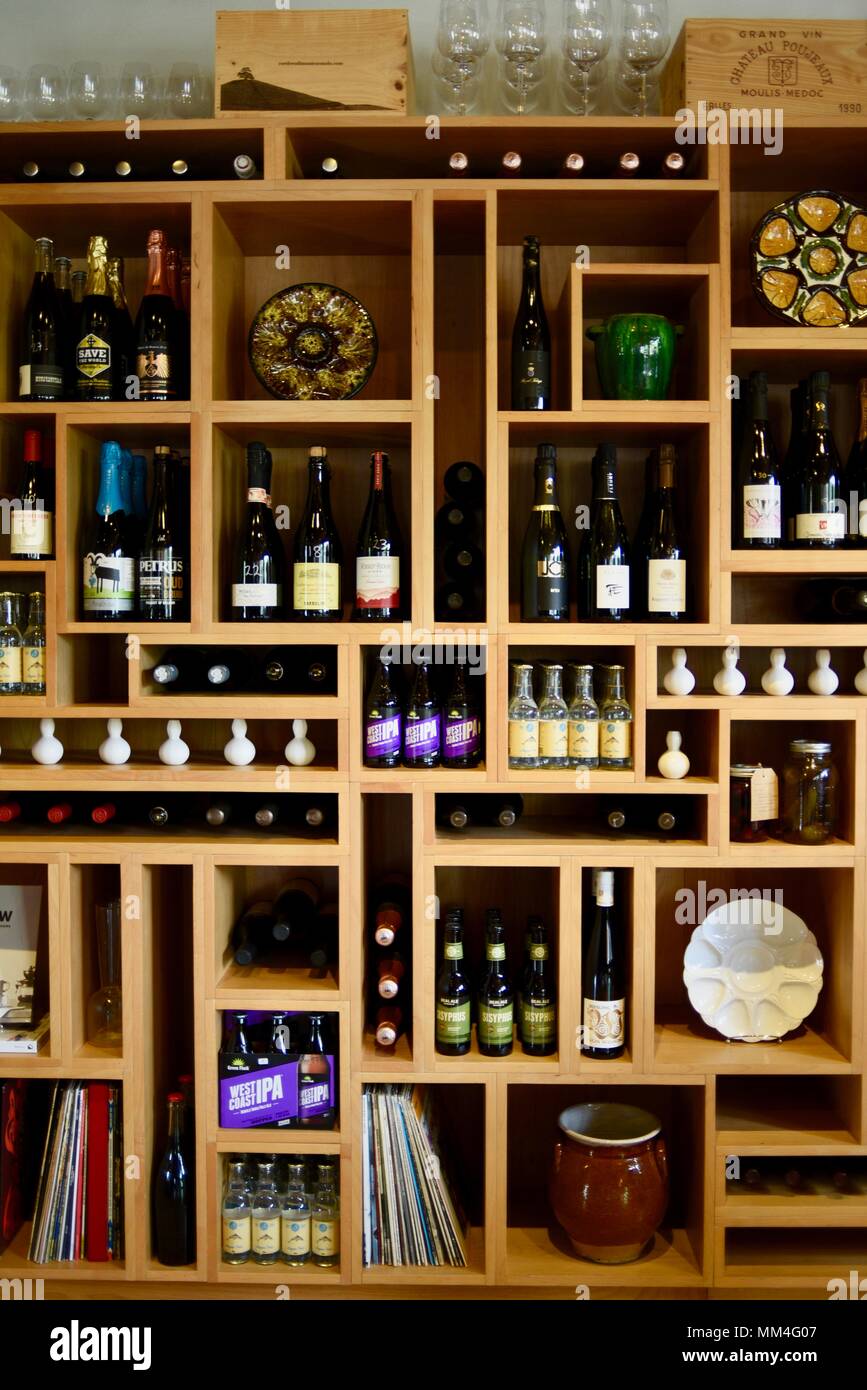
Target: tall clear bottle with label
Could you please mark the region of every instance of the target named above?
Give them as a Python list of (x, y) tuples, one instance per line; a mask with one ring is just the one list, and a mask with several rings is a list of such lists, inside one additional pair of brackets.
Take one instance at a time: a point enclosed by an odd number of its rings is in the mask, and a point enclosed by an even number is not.
[(521, 769), (537, 768), (540, 764), (540, 732), (539, 709), (533, 695), (533, 666), (528, 664), (517, 664), (512, 667), (512, 690), (508, 710), (508, 755), (510, 768)]
[(845, 501), (843, 496), (841, 464), (830, 425), (829, 412), (830, 378), (828, 372), (814, 372), (810, 378), (810, 396), (809, 419), (803, 463), (799, 478), (797, 510), (795, 520), (795, 544), (797, 548), (829, 549), (843, 547), (846, 537)]
[(687, 602), (687, 565), (684, 545), (678, 532), (675, 503), (675, 453), (673, 444), (661, 444), (658, 456), (658, 484), (654, 508), (651, 518), (645, 556), (646, 574), (647, 612), (641, 616), (652, 621), (680, 621), (685, 617)]
[(247, 1263), (250, 1259), (252, 1243), (252, 1214), (246, 1176), (246, 1166), (242, 1161), (228, 1164), (228, 1181), (222, 1204), (222, 1261), (227, 1264), (236, 1265)]
[(749, 379), (749, 418), (745, 424), (740, 450), (739, 469), (742, 503), (740, 522), (740, 534), (735, 536), (735, 544), (744, 548), (759, 549), (779, 548), (782, 543), (782, 492), (780, 468), (768, 418), (768, 390), (767, 375), (762, 372), (752, 372)]
[(320, 1171), (320, 1179), (311, 1206), (311, 1237), (312, 1261), (314, 1265), (326, 1268), (333, 1267), (339, 1264), (340, 1254), (340, 1232), (338, 1195), (332, 1180)]
[(625, 671), (623, 666), (611, 665), (606, 668), (606, 686), (600, 705), (599, 766), (604, 768), (629, 769), (633, 767), (632, 739), (633, 713), (625, 692)]
[(310, 1205), (305, 1187), (305, 1164), (289, 1164), (287, 1171), (287, 1186), (282, 1200), (281, 1217), (281, 1257), (284, 1263), (292, 1267), (303, 1267), (311, 1261), (311, 1216)]
[(401, 608), (401, 564), (402, 544), (392, 503), (389, 458), (383, 451), (375, 451), (371, 456), (371, 474), (369, 496), (356, 547), (356, 577), (354, 617), (355, 621), (384, 622), (399, 616)]
[(14, 617), (18, 595), (10, 592), (0, 593), (0, 694), (20, 694), (22, 689), (22, 639)]
[(593, 493), (589, 528), (583, 539), (579, 559), (579, 618), (596, 622), (618, 622), (628, 620), (630, 615), (630, 560), (629, 545), (617, 495), (617, 454), (613, 445), (601, 445), (594, 456), (592, 468)]
[(599, 768), (599, 745), (600, 711), (593, 694), (593, 665), (580, 665), (575, 667), (575, 691), (568, 709), (568, 765), (573, 768)]
[(251, 1205), (252, 1245), (252, 1257), (255, 1264), (270, 1265), (277, 1262), (281, 1248), (281, 1206), (277, 1189), (276, 1164), (272, 1162), (259, 1162), (256, 1183)]
[(46, 691), (45, 666), (46, 633), (45, 628), (45, 602), (44, 595), (38, 591), (30, 594), (28, 623), (22, 639), (21, 657), (22, 661), (22, 694), (44, 695)]
[(293, 576), (293, 607), (295, 619), (306, 621), (339, 621), (342, 617), (341, 572), (342, 548), (332, 515), (330, 500), (330, 475), (326, 448), (314, 445), (309, 451), (308, 474), (308, 492), (303, 516), (295, 534)]
[(130, 551), (128, 519), (123, 507), (121, 483), (122, 449), (116, 441), (107, 441), (101, 446), (99, 490), (96, 503), (96, 519), (86, 539), (82, 556), (82, 612), (85, 620), (112, 621), (128, 618), (135, 610), (135, 559)]
[(582, 1042), (581, 1050), (584, 1056), (600, 1059), (612, 1059), (622, 1056), (625, 1049), (625, 1018), (626, 1008), (625, 967), (621, 935), (615, 915), (614, 898), (614, 872), (601, 869), (595, 877), (595, 910), (591, 929), (585, 949), (583, 975)]
[(539, 705), (539, 766), (548, 769), (565, 768), (569, 767), (568, 752), (568, 710), (562, 694), (562, 666), (553, 662), (544, 666), (544, 689)]

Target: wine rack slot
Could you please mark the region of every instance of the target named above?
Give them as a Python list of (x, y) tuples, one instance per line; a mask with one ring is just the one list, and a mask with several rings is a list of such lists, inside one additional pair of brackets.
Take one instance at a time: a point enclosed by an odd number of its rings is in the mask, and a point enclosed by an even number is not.
[(791, 1155), (765, 1157), (760, 1154), (738, 1156), (736, 1164), (723, 1156), (719, 1164), (719, 1181), (722, 1200), (719, 1205), (721, 1218), (730, 1224), (780, 1218), (796, 1213), (805, 1224), (846, 1223), (867, 1218), (867, 1161), (864, 1156), (844, 1155), (833, 1156)]
[[(128, 701), (131, 651), (125, 634), (119, 631), (102, 634), (89, 634), (85, 637), (58, 634), (56, 638), (57, 686), (57, 704), (73, 716), (80, 711), (87, 717), (98, 712), (108, 717), (121, 714)], [(5, 712), (6, 705), (0, 707), (0, 713)]]
[(507, 859), (517, 851), (573, 851), (586, 845), (596, 848), (605, 845), (613, 850), (640, 845), (653, 848), (656, 854), (680, 853), (685, 845), (706, 845), (712, 828), (707, 796), (690, 794), (694, 789), (683, 783), (673, 783), (651, 796), (624, 789), (624, 793), (578, 792), (508, 793), (438, 792), (426, 798), (426, 841), (437, 849), (460, 854), (465, 847), (480, 846), (487, 854), (500, 853)]
[(272, 400), (257, 380), (248, 363), (247, 338), (254, 315), (271, 296), (293, 284), (313, 282), (333, 284), (357, 298), (375, 321), (379, 346), (375, 368), (363, 392), (362, 401), (408, 401), (416, 395), (411, 304), (414, 299), (412, 253), (413, 195), (380, 193), (374, 198), (349, 194), (338, 213), (333, 199), (315, 201), (289, 190), (277, 199), (258, 194), (213, 203), (213, 273), (210, 290), (214, 321), (212, 380), (214, 400)]
[[(780, 1227), (728, 1227), (719, 1232), (720, 1253), (719, 1277), (724, 1287), (757, 1287), (771, 1278), (779, 1288), (788, 1289), (825, 1287), (831, 1295), (837, 1290), (837, 1297), (859, 1297), (858, 1291), (852, 1292), (848, 1271), (862, 1268), (867, 1247), (867, 1232), (863, 1226), (821, 1228), (812, 1226), (784, 1229), (782, 1217)], [(799, 1208), (798, 1221), (804, 1223), (804, 1212)]]
[[(414, 808), (411, 794), (363, 792), (360, 798), (361, 831), (363, 842), (360, 893), (361, 922), (351, 950), (358, 953), (363, 1005), (353, 1020), (354, 1038), (360, 1041), (364, 1067), (386, 1072), (407, 1070), (422, 1047), (416, 1036), (416, 1022), (422, 1006), (422, 968), (414, 968), (422, 952), (416, 952), (416, 939), (422, 928), (414, 922), (412, 883)], [(378, 963), (397, 955), (403, 968), (396, 995), (387, 997), (379, 993)], [(382, 1045), (376, 1040), (381, 1008), (400, 1010), (397, 1016), (389, 1014), (386, 1020), (396, 1023), (396, 1041)], [(377, 931), (382, 935), (383, 945), (377, 941)]]
[[(0, 519), (0, 564), (14, 558), (11, 553), (11, 514), (14, 504), (21, 501), (24, 453), (24, 439), (27, 431), (36, 430), (41, 434), (43, 477), (53, 483), (55, 475), (55, 456), (56, 452), (55, 421), (50, 415), (41, 413), (39, 404), (33, 403), (28, 414), (0, 415), (0, 500)], [(37, 562), (24, 562), (28, 567)]]
[[(118, 986), (123, 997), (125, 945), (130, 935), (130, 925), (122, 916), (121, 873), (118, 864), (76, 861), (70, 862), (70, 919), (75, 947), (71, 953), (69, 986), (71, 999), (70, 1034), (69, 1043), (76, 1066), (92, 1062), (96, 1074), (105, 1074), (105, 1067), (117, 1069), (131, 1050), (132, 1024), (128, 1014), (123, 1026), (123, 1037), (110, 1041), (116, 1017), (113, 1001), (106, 999), (102, 1008), (96, 997), (99, 991)], [(114, 904), (114, 923), (98, 922), (98, 910)], [(131, 982), (134, 973), (127, 962), (127, 982)], [(114, 932), (114, 942), (105, 941), (110, 930)]]
[(245, 716), (277, 710), (287, 718), (306, 717), (323, 718), (345, 705), (347, 676), (341, 670), (346, 650), (334, 645), (257, 645), (255, 636), (241, 646), (235, 638), (232, 645), (203, 646), (199, 641), (141, 644), (138, 659), (133, 661), (132, 702), (148, 706), (148, 712), (206, 712), (211, 716), (235, 703)]
[[(808, 1071), (831, 1073), (849, 1068), (857, 1039), (852, 1027), (861, 998), (862, 943), (855, 927), (858, 910), (855, 895), (860, 889), (850, 868), (836, 867), (801, 869), (760, 867), (765, 856), (757, 845), (748, 867), (732, 869), (712, 865), (656, 869), (654, 1005), (654, 1066), (657, 1072), (746, 1072), (761, 1062), (767, 1073)], [(705, 1023), (689, 1002), (683, 978), (683, 956), (694, 929), (720, 901), (720, 891), (729, 902), (750, 893), (767, 901), (769, 913), (779, 903), (807, 921), (816, 938), (824, 963), (822, 986), (815, 1005), (802, 1022), (777, 1042), (732, 1043)], [(768, 847), (768, 857), (778, 852)]]
[[(172, 123), (147, 121), (147, 138), (131, 145), (124, 123), (113, 123), (111, 128), (88, 129), (84, 139), (79, 130), (58, 130), (37, 124), (5, 127), (0, 139), (0, 183), (69, 183), (69, 165), (76, 161), (84, 163), (86, 181), (113, 184), (119, 196), (127, 197), (131, 187), (141, 182), (167, 184), (175, 188), (237, 179), (232, 163), (241, 152), (250, 156), (257, 166), (256, 178), (262, 178), (264, 135), (262, 127), (189, 119), (179, 131)], [(38, 166), (38, 173), (28, 180), (23, 167), (32, 162)], [(186, 173), (174, 173), (172, 165), (181, 160), (187, 165)], [(129, 166), (128, 172), (120, 172), (118, 166)]]
[(836, 615), (826, 606), (831, 595), (840, 588), (858, 592), (864, 587), (858, 571), (857, 552), (835, 552), (832, 562), (825, 556), (820, 556), (820, 565), (840, 577), (838, 583), (818, 580), (814, 566), (793, 552), (784, 552), (779, 564), (785, 565), (785, 572), (731, 573), (730, 617), (734, 628), (752, 626), (776, 630), (783, 638), (807, 628), (815, 631), (817, 640), (834, 640), (838, 631), (843, 640), (861, 640), (867, 630), (866, 610)]
[[(578, 1283), (640, 1287), (663, 1274), (667, 1285), (698, 1286), (706, 1281), (711, 1256), (703, 1235), (704, 1085), (678, 1081), (666, 1086), (635, 1082), (611, 1085), (600, 1080), (598, 1084), (550, 1082), (511, 1085), (508, 1090), (505, 1282), (516, 1285), (574, 1285)], [(671, 1169), (669, 1201), (663, 1223), (646, 1252), (635, 1262), (611, 1265), (594, 1263), (575, 1254), (566, 1233), (552, 1217), (547, 1194), (547, 1180), (551, 1164), (550, 1134), (557, 1131), (557, 1116), (568, 1107), (588, 1102), (609, 1102), (638, 1106), (660, 1119)]]

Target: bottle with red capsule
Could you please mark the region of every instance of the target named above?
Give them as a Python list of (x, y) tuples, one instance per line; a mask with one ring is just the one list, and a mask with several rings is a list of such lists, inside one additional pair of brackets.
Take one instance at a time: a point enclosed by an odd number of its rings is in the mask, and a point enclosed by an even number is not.
[(93, 824), (100, 826), (104, 825), (115, 819), (117, 813), (117, 809), (114, 803), (108, 802), (104, 802), (98, 804), (91, 809), (90, 814), (90, 818)]
[(22, 809), (20, 803), (14, 800), (0, 803), (0, 824), (9, 824), (17, 820), (21, 817)]

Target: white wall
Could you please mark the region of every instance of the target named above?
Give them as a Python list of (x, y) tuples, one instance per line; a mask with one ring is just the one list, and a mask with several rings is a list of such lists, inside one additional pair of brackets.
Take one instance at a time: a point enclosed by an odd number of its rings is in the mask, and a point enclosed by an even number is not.
[[(269, 8), (264, 0), (103, 0), (0, 0), (0, 62), (24, 69), (37, 60), (68, 65), (79, 57), (98, 57), (115, 67), (132, 58), (144, 58), (165, 67), (178, 57), (213, 65), (214, 15), (218, 8), (259, 10)], [(867, 18), (867, 0), (669, 0), (674, 35), (685, 17), (720, 16), (755, 18)], [(404, 0), (410, 16), (420, 109), (427, 110), (429, 61), (439, 9), (438, 0)], [(391, 8), (397, 0), (359, 0), (355, 5), (337, 0), (323, 0), (317, 5), (293, 0), (293, 9)], [(553, 34), (559, 29), (561, 0), (546, 0)], [(496, 0), (488, 0), (490, 12), (496, 14)]]

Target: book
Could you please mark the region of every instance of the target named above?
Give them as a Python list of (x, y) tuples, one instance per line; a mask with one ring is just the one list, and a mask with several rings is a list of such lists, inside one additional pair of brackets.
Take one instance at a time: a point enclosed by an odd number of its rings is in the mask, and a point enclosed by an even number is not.
[(0, 1083), (0, 1251), (4, 1250), (14, 1239), (23, 1224), (22, 1180), (22, 1162), (25, 1132), (24, 1124), (27, 1083), (19, 1078)]
[(120, 1087), (114, 1083), (65, 1081), (53, 1083), (42, 1153), (28, 1256), (35, 1263), (88, 1260), (95, 1263), (122, 1257), (121, 1157), (122, 1153)]
[(0, 1054), (36, 1053), (44, 1046), (48, 1038), (50, 1019), (46, 1013), (33, 1028), (22, 1027), (18, 1025), (8, 1026), (5, 1020), (0, 1020)]
[(37, 981), (37, 951), (43, 912), (43, 888), (39, 885), (16, 885), (2, 884), (0, 888), (0, 1025), (29, 1027), (34, 1016)]

